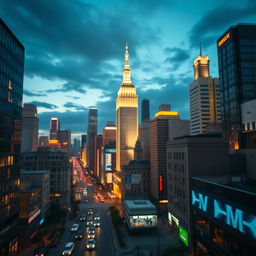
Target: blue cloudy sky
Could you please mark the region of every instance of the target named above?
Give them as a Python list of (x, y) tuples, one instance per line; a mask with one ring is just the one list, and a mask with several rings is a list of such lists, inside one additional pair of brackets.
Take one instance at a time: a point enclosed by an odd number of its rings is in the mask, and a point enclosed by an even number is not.
[(107, 120), (115, 120), (115, 101), (118, 89), (121, 83), (124, 59), (125, 41), (129, 42), (130, 62), (132, 73), (132, 79), (136, 87), (140, 102), (144, 98), (150, 99), (151, 105), (151, 117), (156, 112), (160, 103), (170, 103), (173, 110), (177, 110), (184, 119), (189, 118), (188, 84), (193, 81), (193, 60), (198, 54), (201, 41), (203, 48), (203, 54), (207, 54), (211, 61), (211, 73), (212, 77), (218, 77), (218, 70), (216, 40), (229, 27), (238, 23), (252, 23), (256, 21), (256, 0), (250, 0), (139, 0), (55, 0), (51, 1), (39, 0), (0, 0), (0, 15), (24, 45), (26, 49), (26, 53), (23, 103), (34, 103), (38, 106), (41, 134), (48, 134), (50, 116), (60, 117), (62, 129), (71, 129), (74, 136), (86, 132), (88, 110), (88, 106), (97, 106), (99, 110), (99, 133)]

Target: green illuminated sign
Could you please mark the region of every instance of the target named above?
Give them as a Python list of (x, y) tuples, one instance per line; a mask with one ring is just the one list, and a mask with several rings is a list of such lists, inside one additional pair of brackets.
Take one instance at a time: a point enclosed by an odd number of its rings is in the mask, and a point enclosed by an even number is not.
[(183, 227), (179, 226), (179, 237), (182, 242), (188, 247), (188, 233)]

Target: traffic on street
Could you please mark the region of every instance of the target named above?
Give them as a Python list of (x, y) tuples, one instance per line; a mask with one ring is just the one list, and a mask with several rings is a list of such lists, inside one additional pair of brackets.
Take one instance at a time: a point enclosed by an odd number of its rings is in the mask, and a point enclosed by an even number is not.
[(77, 159), (73, 156), (72, 160), (73, 164), (73, 178), (75, 186), (75, 199), (81, 201), (79, 214), (73, 219), (66, 222), (66, 229), (59, 244), (54, 248), (49, 248), (49, 256), (64, 255), (84, 256), (88, 255), (93, 256), (102, 255), (106, 255), (110, 256), (113, 255), (113, 246), (110, 219), (107, 209), (111, 206), (111, 201), (104, 199), (104, 195), (102, 193), (92, 181), (90, 177), (85, 172)]

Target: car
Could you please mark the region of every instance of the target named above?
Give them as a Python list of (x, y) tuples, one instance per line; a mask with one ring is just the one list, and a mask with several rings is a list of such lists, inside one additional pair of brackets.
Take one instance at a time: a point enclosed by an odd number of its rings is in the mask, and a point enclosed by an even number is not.
[(94, 210), (90, 209), (89, 208), (88, 215), (93, 215), (93, 211)]
[(90, 204), (89, 209), (93, 210), (92, 204), (91, 206)]
[(95, 236), (95, 232), (91, 231), (89, 231), (87, 235), (88, 239), (89, 239), (93, 238), (94, 240)]
[(75, 235), (75, 239), (78, 240), (82, 239), (83, 238), (83, 234), (81, 230), (78, 230), (76, 234)]
[(94, 222), (96, 220), (100, 220), (100, 215), (99, 214), (95, 214), (94, 217)]
[(95, 239), (88, 239), (87, 244), (87, 249), (95, 249), (96, 245)]
[(102, 198), (100, 198), (100, 202), (103, 203), (104, 203), (104, 199)]
[(95, 220), (94, 222), (94, 226), (97, 227), (101, 226), (100, 225), (100, 220)]
[(95, 231), (94, 225), (92, 224), (91, 224), (87, 226), (86, 229), (88, 232), (91, 231)]
[(93, 224), (93, 218), (88, 218), (87, 221), (87, 225)]
[(79, 224), (73, 224), (70, 230), (72, 232), (76, 232), (78, 229), (79, 228)]
[(81, 215), (80, 217), (80, 221), (85, 221), (86, 220), (86, 216), (85, 215)]
[(46, 247), (41, 247), (43, 248), (38, 248), (38, 249), (34, 251), (33, 256), (44, 256), (48, 255), (48, 253), (49, 249)]
[(74, 249), (74, 243), (73, 242), (70, 242), (66, 243), (66, 244), (62, 252), (62, 255), (71, 255), (73, 253)]
[(89, 202), (88, 199), (84, 199), (83, 201), (84, 203), (88, 203)]

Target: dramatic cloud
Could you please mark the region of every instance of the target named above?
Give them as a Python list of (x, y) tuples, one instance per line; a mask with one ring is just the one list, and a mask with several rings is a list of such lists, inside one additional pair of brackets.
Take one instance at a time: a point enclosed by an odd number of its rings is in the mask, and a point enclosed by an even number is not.
[[(98, 107), (99, 132), (109, 119), (115, 121), (115, 102), (118, 90), (121, 83), (124, 60), (124, 44), (128, 40), (132, 80), (136, 86), (139, 102), (145, 97), (150, 99), (152, 116), (157, 112), (159, 103), (168, 103), (179, 112), (182, 118), (188, 118), (188, 84), (193, 81), (193, 60), (198, 54), (199, 43), (202, 42), (203, 48), (208, 47), (207, 52), (211, 60), (211, 74), (216, 76), (218, 67), (216, 49), (216, 40), (227, 28), (239, 22), (253, 22), (256, 17), (256, 2), (252, 0), (234, 0), (229, 3), (225, 0), (211, 1), (204, 6), (205, 2), (201, 0), (192, 2), (188, 0), (181, 1), (173, 0), (126, 0), (122, 1), (110, 0), (106, 1), (84, 0), (69, 1), (65, 0), (57, 0), (49, 2), (44, 0), (28, 0), (24, 1), (14, 0), (10, 1), (0, 1), (0, 15), (14, 33), (24, 45), (26, 54), (25, 67), (24, 102), (33, 102), (39, 107), (50, 109), (40, 114), (40, 130), (48, 130), (50, 116), (58, 116), (63, 128), (70, 128), (73, 133), (85, 132), (88, 118), (86, 108), (92, 105)], [(47, 97), (47, 103), (43, 101), (41, 97)]]
[(81, 106), (83, 105), (78, 105), (71, 102), (68, 102), (64, 104), (64, 107), (70, 109), (68, 108), (72, 108), (78, 111), (85, 110), (85, 107)]
[(216, 44), (217, 40), (226, 29), (232, 25), (237, 23), (245, 18), (252, 17), (250, 16), (256, 17), (256, 0), (247, 0), (245, 1), (236, 1), (232, 2), (232, 1), (225, 2), (219, 6), (211, 10), (203, 16), (200, 19), (194, 26), (191, 30), (189, 34), (189, 41), (191, 46), (194, 47), (199, 48), (200, 42), (202, 42), (203, 46), (206, 47), (212, 44)]
[(24, 95), (31, 97), (38, 97), (47, 96), (47, 94), (40, 92), (35, 92), (24, 89), (23, 92)]
[(34, 104), (38, 107), (40, 107), (48, 109), (57, 109), (58, 107), (56, 105), (44, 102), (36, 101), (33, 101), (29, 102), (25, 102), (29, 104)]
[(167, 48), (165, 49), (165, 53), (172, 55), (164, 60), (172, 65), (172, 70), (175, 70), (179, 68), (182, 63), (183, 63), (190, 58), (190, 55), (188, 51), (177, 47), (172, 47), (174, 48)]

